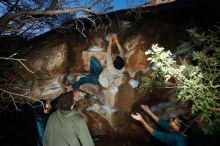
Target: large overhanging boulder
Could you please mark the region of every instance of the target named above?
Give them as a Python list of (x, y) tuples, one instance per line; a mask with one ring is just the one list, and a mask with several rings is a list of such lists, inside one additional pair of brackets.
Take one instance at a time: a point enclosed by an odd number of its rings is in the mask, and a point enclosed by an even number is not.
[[(119, 40), (125, 51), (126, 61), (126, 72), (124, 77), (117, 80), (110, 88), (104, 89), (100, 87), (94, 87), (90, 85), (84, 87), (85, 97), (79, 104), (79, 109), (85, 117), (93, 135), (109, 135), (114, 136), (118, 135), (129, 138), (135, 138), (144, 139), (143, 128), (131, 119), (130, 114), (133, 112), (140, 111), (140, 103), (149, 104), (153, 111), (166, 119), (168, 118), (167, 113), (172, 112), (178, 115), (183, 115), (188, 114), (187, 105), (176, 103), (175, 97), (171, 96), (172, 90), (167, 90), (155, 88), (154, 90), (143, 93), (139, 93), (137, 89), (139, 82), (139, 78), (143, 76), (149, 75), (150, 65), (144, 52), (151, 47), (152, 43), (158, 43), (168, 49), (174, 50), (179, 40), (186, 39), (185, 29), (198, 25), (204, 28), (216, 23), (219, 19), (219, 10), (203, 7), (203, 0), (198, 6), (195, 0), (192, 2), (184, 0), (187, 2), (182, 5), (181, 1), (176, 1), (162, 5), (146, 7), (139, 10), (140, 13), (136, 13), (137, 10), (125, 10), (99, 16), (104, 22), (98, 22), (97, 27), (92, 26), (92, 23), (87, 20), (81, 20), (86, 24), (84, 32), (80, 32), (73, 27), (65, 30), (62, 28), (49, 32), (31, 40), (27, 45), (26, 52), (21, 55), (29, 61), (25, 64), (35, 74), (32, 74), (18, 64), (14, 69), (19, 76), (19, 80), (23, 81), (26, 86), (30, 88), (29, 96), (35, 99), (52, 99), (58, 96), (64, 91), (63, 86), (70, 83), (74, 83), (79, 77), (88, 74), (89, 56), (95, 56), (99, 59), (103, 66), (105, 65), (105, 54), (107, 43), (105, 39), (105, 35), (110, 32), (118, 33)], [(103, 93), (100, 98), (96, 96), (99, 92)], [(113, 53), (116, 54), (117, 50), (113, 48)], [(70, 22), (64, 25), (72, 24)], [(210, 19), (209, 15), (213, 16)]]

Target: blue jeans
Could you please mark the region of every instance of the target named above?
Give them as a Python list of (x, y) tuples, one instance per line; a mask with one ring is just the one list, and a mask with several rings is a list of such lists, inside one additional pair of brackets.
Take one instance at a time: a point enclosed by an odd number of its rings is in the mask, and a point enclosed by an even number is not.
[(73, 89), (76, 90), (82, 85), (86, 83), (98, 84), (99, 83), (98, 81), (98, 77), (101, 72), (102, 72), (103, 68), (97, 58), (93, 57), (91, 57), (90, 60), (90, 74), (86, 76), (81, 78), (72, 85)]
[(37, 115), (36, 113), (35, 118), (35, 120), (37, 125), (39, 137), (38, 135), (38, 141), (37, 146), (43, 146), (43, 145), (42, 141), (43, 143), (43, 138), (47, 122), (49, 115)]

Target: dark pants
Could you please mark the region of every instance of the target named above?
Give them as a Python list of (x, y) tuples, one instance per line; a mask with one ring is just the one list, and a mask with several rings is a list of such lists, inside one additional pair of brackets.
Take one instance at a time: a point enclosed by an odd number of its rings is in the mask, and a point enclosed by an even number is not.
[(50, 114), (46, 115), (37, 115), (36, 113), (35, 118), (38, 130), (38, 134), (39, 134), (38, 138), (38, 142), (37, 146), (43, 146), (43, 142), (42, 144), (44, 133), (46, 126), (49, 115)]
[(97, 58), (93, 57), (91, 57), (90, 60), (90, 74), (86, 76), (81, 78), (72, 85), (73, 89), (75, 90), (77, 89), (82, 85), (86, 83), (98, 84), (99, 83), (98, 81), (98, 77), (101, 72), (102, 72), (103, 68)]

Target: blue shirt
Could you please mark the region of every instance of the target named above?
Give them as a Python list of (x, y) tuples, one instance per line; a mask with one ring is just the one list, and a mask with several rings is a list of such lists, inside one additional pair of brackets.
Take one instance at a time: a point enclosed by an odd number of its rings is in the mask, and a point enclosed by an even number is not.
[(156, 138), (162, 142), (167, 144), (169, 146), (186, 146), (186, 140), (184, 136), (179, 132), (174, 132), (170, 129), (169, 125), (165, 120), (161, 119), (159, 119), (157, 123), (159, 125), (167, 132), (162, 132), (155, 130), (153, 131), (152, 136)]

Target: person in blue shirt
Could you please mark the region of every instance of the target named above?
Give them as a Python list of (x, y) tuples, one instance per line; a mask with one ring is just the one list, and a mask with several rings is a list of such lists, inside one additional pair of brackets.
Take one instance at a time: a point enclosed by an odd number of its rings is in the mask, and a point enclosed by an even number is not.
[(178, 118), (174, 117), (169, 120), (169, 123), (162, 119), (157, 116), (153, 113), (151, 111), (147, 105), (141, 105), (141, 108), (152, 117), (152, 119), (156, 121), (156, 123), (164, 129), (164, 132), (153, 129), (143, 118), (140, 113), (133, 114), (131, 115), (133, 119), (134, 119), (141, 122), (147, 131), (154, 137), (169, 146), (187, 146), (185, 137), (181, 134), (180, 130), (181, 126), (181, 122)]
[(45, 129), (47, 121), (49, 116), (49, 112), (52, 106), (49, 104), (48, 104), (46, 100), (39, 100), (41, 101), (37, 101), (32, 104), (33, 111), (35, 115), (35, 121), (37, 126), (38, 134), (37, 146), (43, 146), (43, 143), (42, 142)]

